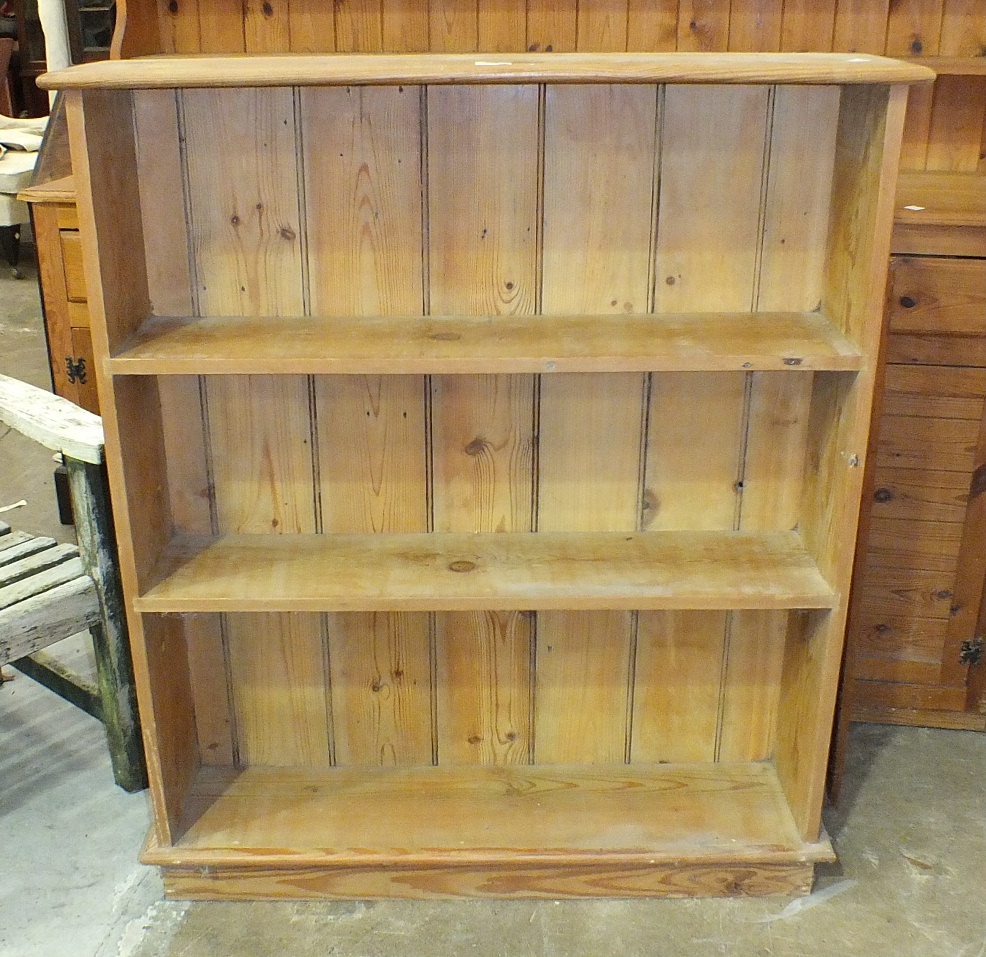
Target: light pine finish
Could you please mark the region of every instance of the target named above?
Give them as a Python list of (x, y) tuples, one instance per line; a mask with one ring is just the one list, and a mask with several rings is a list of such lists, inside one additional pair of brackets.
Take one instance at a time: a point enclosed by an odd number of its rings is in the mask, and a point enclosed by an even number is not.
[[(38, 85), (45, 89), (147, 89), (240, 87), (245, 88), (332, 85), (358, 85), (569, 82), (678, 83), (772, 83), (861, 84), (930, 82), (935, 74), (921, 65), (869, 55), (818, 54), (792, 56), (783, 54), (716, 54), (640, 55), (631, 59), (610, 53), (560, 53), (550, 58), (524, 53), (498, 58), (471, 54), (433, 53), (423, 56), (381, 55), (208, 57), (150, 57), (127, 62), (103, 61), (39, 76)], [(462, 45), (471, 48), (476, 42), (468, 38)]]
[[(149, 262), (119, 263), (89, 235), (102, 275), (144, 273), (147, 296), (116, 303), (114, 334), (100, 339), (101, 386), (112, 398), (121, 464), (115, 483), (129, 543), (131, 614), (153, 637), (143, 695), (154, 734), (170, 735), (156, 769), (157, 824), (149, 859), (164, 864), (176, 893), (287, 894), (281, 867), (296, 868), (298, 893), (384, 895), (433, 893), (592, 894), (606, 884), (634, 894), (720, 893), (802, 887), (819, 837), (818, 790), (834, 693), (858, 483), (859, 435), (868, 407), (877, 338), (879, 245), (889, 240), (892, 158), (903, 118), (901, 87), (759, 82), (661, 83), (616, 79), (643, 61), (618, 59), (590, 82), (549, 82), (548, 59), (530, 57), (531, 70), (487, 83), (456, 74), (437, 84), (396, 83), (384, 57), (381, 83), (319, 83), (123, 92), (135, 120), (138, 175), (126, 198), (146, 234), (166, 212), (160, 186), (179, 194), (186, 214), (137, 246)], [(658, 814), (669, 840), (586, 850), (587, 823), (572, 821), (583, 850), (566, 863), (508, 815), (492, 844), (460, 828), (461, 865), (336, 854), (307, 844), (283, 787), (298, 774), (313, 795), (342, 782), (378, 780), (393, 801), (425, 771), (452, 793), (538, 777), (573, 764), (582, 769), (570, 786), (591, 814), (645, 834)], [(769, 802), (743, 813), (730, 786), (713, 819), (723, 855), (687, 850), (691, 797), (668, 811), (623, 806), (628, 775), (660, 773), (667, 760), (719, 787), (735, 763), (770, 776)], [(261, 770), (256, 815), (283, 822), (287, 839), (221, 831), (223, 798), (208, 787), (187, 801), (192, 782), (246, 780)], [(431, 20), (432, 42), (471, 43), (461, 19)], [(403, 837), (411, 849), (444, 814), (425, 808)], [(475, 29), (498, 32), (490, 7), (476, 5)], [(369, 849), (375, 839), (361, 824), (353, 845)], [(591, 30), (608, 31), (601, 8)]]
[(152, 375), (198, 372), (245, 374), (269, 371), (336, 374), (432, 373), (701, 371), (743, 369), (853, 370), (859, 367), (860, 354), (821, 313), (664, 313), (659, 316), (546, 314), (534, 321), (522, 316), (393, 316), (289, 318), (272, 325), (262, 318), (151, 317), (110, 361), (113, 372)]
[(499, 608), (712, 608), (719, 604), (746, 608), (830, 607), (835, 597), (811, 560), (796, 532), (755, 533), (679, 532), (637, 534), (612, 532), (385, 535), (293, 535), (285, 536), (231, 535), (175, 538), (154, 574), (156, 582), (133, 599), (143, 611), (180, 612), (276, 610), (479, 610), (495, 602)]

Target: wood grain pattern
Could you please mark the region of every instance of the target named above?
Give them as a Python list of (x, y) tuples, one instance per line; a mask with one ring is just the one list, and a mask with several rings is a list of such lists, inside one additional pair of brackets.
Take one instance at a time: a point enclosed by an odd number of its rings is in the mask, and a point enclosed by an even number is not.
[(331, 762), (331, 737), (326, 686), (325, 642), (321, 615), (241, 614), (226, 615), (239, 766), (328, 767)]
[(298, 185), (295, 173), (295, 116), (290, 89), (229, 91), (188, 90), (181, 93), (190, 207), (193, 211), (189, 224), (196, 295), (199, 315), (303, 315)]
[[(535, 87), (485, 88), (431, 88), (428, 93), (429, 293), (431, 314), (531, 315), (535, 308), (538, 176), (538, 91)], [(439, 532), (514, 532), (531, 530), (533, 523), (534, 380), (525, 376), (431, 377), (432, 527)], [(438, 760), (456, 763), (527, 763), (530, 755), (532, 618), (527, 615), (484, 609), (482, 613), (436, 616)], [(502, 608), (494, 598), (484, 608)]]
[(572, 52), (576, 50), (577, 38), (577, 0), (527, 0), (527, 49), (533, 52)]
[(335, 47), (341, 53), (367, 53), (380, 52), (383, 48), (383, 24), (381, 3), (377, 0), (344, 0), (333, 4), (335, 15)]
[(652, 376), (646, 452), (645, 488), (643, 495), (643, 526), (644, 530), (705, 529), (730, 529), (734, 527), (742, 490), (739, 484), (741, 478), (745, 376), (738, 372), (715, 375), (669, 374)]
[(494, 765), (529, 764), (531, 744), (531, 655), (532, 615), (521, 611), (480, 611), (436, 615), (437, 701), (438, 764), (445, 766), (469, 764)]
[(293, 53), (315, 53), (321, 50), (334, 50), (336, 46), (334, 7), (319, 0), (289, 0), (289, 19), (290, 35), (289, 50)]
[(719, 611), (702, 612), (646, 612), (639, 615), (633, 706), (632, 762), (712, 762), (715, 758), (716, 734), (719, 716), (720, 686), (727, 612)]
[(339, 765), (426, 765), (432, 763), (432, 720), (431, 631), (428, 614), (329, 614), (327, 630), (330, 647), (330, 666), (335, 762)]
[(254, 54), (269, 53), (290, 48), (289, 8), (289, 0), (244, 0), (242, 13), (245, 47), (245, 52)]
[(728, 637), (717, 747), (717, 761), (764, 761), (773, 758), (785, 643), (788, 639), (789, 617), (786, 612), (732, 611)]
[(809, 894), (814, 878), (813, 864), (676, 865), (633, 868), (567, 867), (509, 869), (480, 867), (451, 870), (425, 869), (343, 871), (314, 866), (301, 871), (265, 868), (263, 872), (230, 866), (218, 872), (164, 867), (166, 897), (183, 900), (358, 899), (423, 899), (471, 897), (533, 899), (612, 897), (626, 898), (729, 897)]
[(476, 29), (476, 9), (464, 16), (434, 4), (430, 5), (432, 54), (417, 57), (398, 54), (307, 56), (279, 57), (275, 56), (178, 58), (159, 57), (129, 61), (102, 61), (42, 75), (37, 84), (44, 89), (102, 89), (272, 87), (330, 85), (397, 85), (423, 83), (453, 86), (463, 82), (513, 85), (543, 82), (718, 83), (841, 83), (854, 85), (925, 82), (933, 80), (934, 72), (916, 63), (873, 56), (816, 53), (807, 57), (778, 54), (680, 53), (643, 55), (628, 61), (617, 53), (512, 53), (508, 61), (477, 59), (476, 54), (437, 52), (458, 45), (474, 49)]
[[(857, 370), (863, 357), (821, 313), (695, 313), (651, 315), (622, 314), (537, 316), (356, 316), (279, 319), (274, 324), (263, 318), (151, 317), (108, 363), (114, 373), (150, 375), (192, 373), (334, 373), (371, 375), (410, 373), (607, 372), (765, 370)], [(340, 300), (352, 286), (360, 264), (356, 263), (340, 286)], [(370, 275), (371, 302), (378, 296)], [(578, 258), (573, 250), (563, 258)]]
[[(380, 535), (234, 535), (176, 538), (155, 570), (156, 582), (133, 600), (142, 611), (311, 610), (482, 610), (491, 606), (508, 609), (587, 610), (648, 608), (666, 609), (757, 608), (830, 608), (835, 597), (829, 585), (822, 579), (796, 533), (685, 531), (630, 534), (625, 532)], [(540, 573), (532, 580), (531, 567)]]
[[(661, 141), (667, 145), (661, 156), (659, 222), (656, 251), (655, 309), (659, 312), (689, 310), (750, 310), (753, 306), (768, 99), (768, 90), (762, 87), (723, 87), (708, 91), (682, 87), (669, 88), (666, 94)], [(714, 143), (701, 132), (707, 122), (717, 129)], [(695, 122), (698, 114), (703, 116), (702, 124)]]
[(599, 2), (588, 4), (581, 3), (577, 5), (577, 40), (575, 49), (581, 52), (606, 51), (622, 51), (627, 49), (627, 18), (628, 4), (627, 0), (599, 0)]
[[(595, 86), (547, 90), (545, 109), (544, 253), (542, 307), (544, 313), (641, 313), (649, 308), (657, 97), (654, 90)], [(629, 375), (542, 375), (540, 389), (538, 470), (538, 530), (543, 531), (636, 531), (640, 521), (642, 449), (646, 393), (645, 376)], [(636, 625), (634, 616), (611, 613), (590, 616), (574, 614), (541, 616), (538, 621), (538, 681), (535, 698), (537, 759), (552, 762), (622, 760), (627, 751), (629, 678)], [(573, 666), (578, 661), (610, 662), (592, 672), (605, 675), (607, 685), (573, 682)], [(573, 734), (570, 716), (578, 712), (588, 717)], [(590, 196), (588, 204), (571, 204), (573, 194)], [(617, 164), (622, 172), (618, 178), (605, 174)]]
[[(548, 865), (583, 864), (588, 857), (599, 863), (651, 865), (679, 862), (685, 847), (691, 863), (803, 863), (830, 858), (827, 842), (806, 844), (799, 837), (779, 789), (775, 771), (767, 764), (737, 763), (714, 765), (499, 767), (472, 765), (458, 767), (297, 770), (285, 769), (202, 769), (187, 804), (182, 848), (188, 862), (269, 865), (278, 851), (293, 851), (291, 867), (323, 863), (328, 853), (351, 865), (390, 866)], [(588, 848), (585, 843), (586, 831), (597, 836)]]

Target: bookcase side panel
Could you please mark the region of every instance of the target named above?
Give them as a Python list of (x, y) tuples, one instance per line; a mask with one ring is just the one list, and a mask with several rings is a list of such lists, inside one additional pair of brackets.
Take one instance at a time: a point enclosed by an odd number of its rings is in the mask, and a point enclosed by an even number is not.
[(819, 373), (814, 380), (800, 529), (804, 543), (840, 599), (831, 612), (805, 614), (787, 645), (778, 718), (777, 771), (802, 834), (810, 840), (817, 836), (842, 650), (883, 311), (894, 195), (907, 94), (905, 87), (866, 86), (843, 89), (836, 145), (832, 209), (823, 309), (864, 354), (863, 365), (859, 373)]

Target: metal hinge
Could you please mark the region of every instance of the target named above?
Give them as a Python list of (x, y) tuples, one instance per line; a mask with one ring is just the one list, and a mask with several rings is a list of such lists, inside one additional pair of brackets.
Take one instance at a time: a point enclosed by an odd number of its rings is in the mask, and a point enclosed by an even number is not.
[(85, 357), (80, 357), (77, 361), (73, 361), (73, 357), (69, 356), (65, 359), (68, 381), (73, 384), (77, 381), (81, 384), (86, 384), (87, 380), (87, 376), (86, 361)]
[(961, 647), (959, 659), (961, 664), (977, 665), (982, 661), (986, 650), (986, 637), (981, 636), (974, 639), (963, 641)]

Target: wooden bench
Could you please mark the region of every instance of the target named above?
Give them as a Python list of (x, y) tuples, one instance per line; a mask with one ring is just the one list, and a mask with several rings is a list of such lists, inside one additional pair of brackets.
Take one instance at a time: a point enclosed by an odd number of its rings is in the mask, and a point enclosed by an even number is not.
[[(0, 421), (62, 455), (68, 472), (78, 545), (57, 544), (53, 539), (31, 535), (0, 521), (0, 666), (10, 664), (101, 720), (105, 726), (116, 782), (129, 792), (146, 787), (146, 772), (141, 739), (103, 454), (103, 437), (101, 419), (60, 397), (0, 374)], [(92, 634), (98, 679), (95, 684), (67, 670), (41, 649), (87, 629)]]

